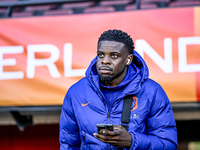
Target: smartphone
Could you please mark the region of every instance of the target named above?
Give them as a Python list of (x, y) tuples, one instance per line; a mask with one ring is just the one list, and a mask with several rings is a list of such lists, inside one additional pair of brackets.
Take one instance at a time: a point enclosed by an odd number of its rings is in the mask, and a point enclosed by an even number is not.
[(99, 123), (95, 126), (97, 126), (97, 130), (98, 134), (103, 134), (99, 132), (103, 129), (106, 129), (112, 131), (114, 130), (113, 125), (114, 124), (108, 124), (102, 123), (104, 124), (101, 123)]

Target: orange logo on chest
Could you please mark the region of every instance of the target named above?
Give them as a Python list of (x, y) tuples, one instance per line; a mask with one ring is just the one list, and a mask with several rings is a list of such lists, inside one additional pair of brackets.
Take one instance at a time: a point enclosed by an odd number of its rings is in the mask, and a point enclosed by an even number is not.
[(132, 104), (131, 111), (132, 111), (138, 108), (138, 98), (133, 96), (132, 98), (133, 100), (132, 99)]
[(88, 103), (83, 104), (83, 102), (81, 106), (83, 107), (89, 104), (90, 103), (92, 102), (88, 102)]

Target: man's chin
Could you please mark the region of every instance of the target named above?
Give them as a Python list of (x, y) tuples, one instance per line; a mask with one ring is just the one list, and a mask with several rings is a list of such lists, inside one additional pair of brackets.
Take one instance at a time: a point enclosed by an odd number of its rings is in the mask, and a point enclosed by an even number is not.
[(114, 79), (112, 77), (108, 76), (102, 76), (101, 74), (100, 79), (100, 81), (103, 83), (109, 83)]

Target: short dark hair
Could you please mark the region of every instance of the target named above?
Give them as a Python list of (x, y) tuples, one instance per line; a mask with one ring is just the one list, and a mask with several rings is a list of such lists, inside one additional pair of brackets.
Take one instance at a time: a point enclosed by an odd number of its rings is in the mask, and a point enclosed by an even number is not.
[(134, 45), (132, 38), (127, 33), (120, 30), (119, 30), (113, 29), (115, 30), (110, 30), (103, 32), (99, 38), (98, 43), (98, 45), (100, 41), (112, 41), (121, 42), (128, 48), (128, 52), (131, 54), (133, 53)]

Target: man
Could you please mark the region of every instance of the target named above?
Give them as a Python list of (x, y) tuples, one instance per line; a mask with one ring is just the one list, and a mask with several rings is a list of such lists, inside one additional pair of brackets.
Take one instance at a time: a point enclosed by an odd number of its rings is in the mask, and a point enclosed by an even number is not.
[[(61, 114), (60, 123), (60, 150), (75, 149), (95, 149), (93, 150), (108, 149), (117, 150), (118, 148), (129, 149), (148, 149), (159, 150), (168, 149), (166, 150), (178, 149), (177, 140), (177, 135), (176, 126), (171, 106), (167, 96), (159, 84), (148, 78), (148, 68), (144, 61), (134, 49), (134, 45), (132, 40), (128, 34), (119, 30), (108, 30), (101, 35), (98, 41), (97, 50), (97, 56), (91, 63), (86, 72), (86, 77), (80, 80), (69, 89), (65, 97)], [(131, 110), (128, 131), (120, 124), (121, 120), (124, 98), (127, 95), (133, 95), (133, 104)], [(110, 123), (114, 124), (114, 131), (102, 130), (102, 134), (97, 134), (96, 123)]]

